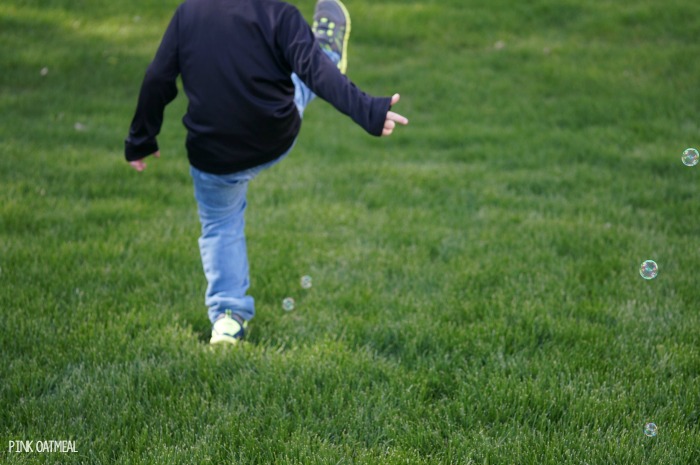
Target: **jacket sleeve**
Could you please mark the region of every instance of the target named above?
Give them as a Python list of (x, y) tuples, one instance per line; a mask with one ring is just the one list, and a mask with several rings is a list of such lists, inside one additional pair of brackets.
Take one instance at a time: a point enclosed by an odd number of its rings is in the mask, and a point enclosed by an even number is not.
[(335, 63), (323, 52), (315, 38), (310, 27), (296, 8), (287, 10), (280, 24), (277, 37), (278, 45), (283, 51), (285, 58), (293, 70), (314, 93), (331, 104), (339, 111), (347, 115), (370, 134), (377, 136), (381, 135), (386, 117), (391, 105), (391, 97), (373, 97), (363, 92), (343, 74), (339, 70)]
[(172, 19), (163, 37), (155, 57), (147, 69), (140, 90), (136, 111), (132, 120), (128, 136), (125, 141), (125, 156), (128, 161), (138, 160), (152, 154), (158, 150), (156, 137), (159, 133), (162, 125), (165, 106), (175, 98), (178, 92), (176, 82), (177, 77), (180, 73), (178, 58), (178, 20), (180, 9), (178, 9)]

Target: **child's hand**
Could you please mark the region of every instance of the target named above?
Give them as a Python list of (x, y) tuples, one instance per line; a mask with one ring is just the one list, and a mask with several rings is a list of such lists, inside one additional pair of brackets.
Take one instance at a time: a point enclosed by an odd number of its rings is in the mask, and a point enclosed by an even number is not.
[[(392, 111), (387, 112), (387, 113), (382, 134), (382, 136), (387, 136), (391, 135), (397, 123), (404, 125), (408, 125), (408, 119), (403, 116)], [(400, 98), (400, 94), (394, 94), (391, 101), (392, 106), (399, 102)]]
[[(136, 171), (140, 172), (145, 170), (146, 168), (145, 158), (137, 160), (133, 161), (128, 162)], [(153, 152), (153, 156), (157, 158), (160, 157), (160, 152), (158, 151), (154, 153)]]

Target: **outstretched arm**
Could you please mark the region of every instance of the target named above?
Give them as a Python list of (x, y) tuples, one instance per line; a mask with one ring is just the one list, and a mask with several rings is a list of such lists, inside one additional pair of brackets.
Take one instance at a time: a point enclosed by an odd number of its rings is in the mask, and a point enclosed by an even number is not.
[(149, 66), (144, 76), (139, 95), (136, 111), (131, 123), (128, 136), (125, 141), (125, 156), (130, 165), (138, 171), (143, 171), (146, 166), (144, 159), (150, 155), (159, 156), (158, 145), (156, 138), (160, 131), (162, 125), (165, 107), (175, 98), (178, 92), (176, 81), (179, 71), (177, 25), (177, 20), (180, 9), (178, 9), (172, 19), (164, 35), (155, 57)]
[[(403, 125), (408, 125), (408, 119), (401, 115), (392, 111), (388, 111), (386, 117), (383, 130), (382, 132), (382, 136), (388, 136), (392, 134), (395, 128), (397, 123)], [(391, 101), (392, 106), (399, 102), (400, 98), (400, 94), (393, 94)]]

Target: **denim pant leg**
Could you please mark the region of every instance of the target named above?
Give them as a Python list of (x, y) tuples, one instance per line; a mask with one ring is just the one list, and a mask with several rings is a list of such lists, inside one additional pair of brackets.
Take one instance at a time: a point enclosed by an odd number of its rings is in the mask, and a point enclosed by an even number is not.
[(235, 173), (230, 175), (217, 175), (206, 173), (191, 166), (191, 172), (200, 221), (202, 226), (199, 246), (204, 272), (208, 283), (204, 301), (208, 309), (209, 317), (212, 323), (225, 311), (230, 310), (248, 321), (254, 316), (254, 299), (246, 294), (249, 286), (249, 271), (244, 230), (244, 214), (246, 206), (247, 179), (237, 177)]
[[(225, 175), (217, 175), (203, 172), (193, 167), (190, 167), (202, 230), (199, 245), (204, 272), (207, 280), (207, 287), (205, 298), (209, 318), (212, 323), (223, 313), (228, 310), (248, 321), (255, 316), (254, 298), (246, 294), (250, 284), (246, 242), (244, 228), (245, 224), (244, 215), (247, 203), (246, 198), (248, 183), (262, 171), (276, 164), (286, 157), (293, 148), (294, 143), (285, 153), (271, 162), (239, 172)], [(292, 78), (295, 86), (295, 103), (302, 118), (306, 107), (316, 96), (295, 73)], [(341, 56), (328, 51), (329, 56), (336, 64)]]

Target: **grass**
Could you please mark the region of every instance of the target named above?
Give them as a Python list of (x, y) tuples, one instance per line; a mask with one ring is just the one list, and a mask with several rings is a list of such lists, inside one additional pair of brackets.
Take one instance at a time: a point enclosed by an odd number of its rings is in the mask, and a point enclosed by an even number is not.
[[(47, 463), (524, 464), (700, 464), (700, 317), (695, 268), (698, 261), (699, 170), (681, 165), (683, 149), (699, 145), (699, 4), (688, 0), (483, 2), (465, 1), (347, 1), (354, 18), (349, 76), (366, 91), (378, 95), (403, 94), (397, 110), (409, 116), (411, 125), (385, 140), (371, 138), (324, 102), (313, 103), (292, 156), (251, 183), (247, 230), (257, 314), (247, 343), (230, 351), (211, 351), (206, 343), (210, 329), (203, 304), (204, 280), (196, 244), (199, 232), (180, 123), (186, 104), (183, 94), (168, 109), (160, 140), (163, 156), (138, 175), (123, 162), (122, 148), (143, 73), (178, 2), (9, 0), (0, 5), (0, 347), (0, 463)], [(74, 440), (79, 453), (10, 454), (9, 441)], [(648, 257), (660, 263), (659, 277), (645, 282), (637, 270)], [(658, 437), (645, 437), (642, 427), (651, 420), (659, 426)], [(295, 296), (298, 309), (284, 313), (280, 300)], [(311, 274), (315, 286), (302, 291), (298, 278)], [(313, 0), (293, 2), (310, 18)]]

